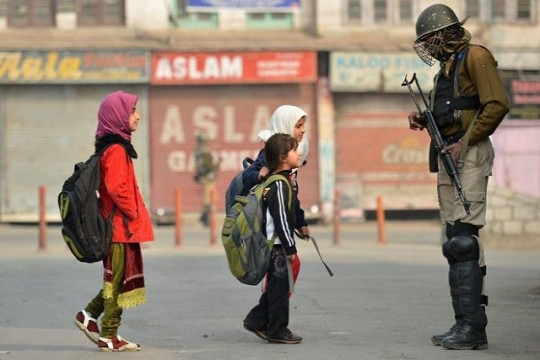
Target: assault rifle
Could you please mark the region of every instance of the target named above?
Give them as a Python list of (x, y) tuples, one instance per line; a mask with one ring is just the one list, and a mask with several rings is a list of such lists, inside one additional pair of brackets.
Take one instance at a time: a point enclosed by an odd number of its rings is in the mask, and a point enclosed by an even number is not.
[[(470, 204), (466, 199), (463, 193), (461, 182), (452, 158), (450, 153), (443, 151), (445, 145), (427, 101), (421, 89), (415, 72), (412, 78), (409, 82), (406, 74), (401, 86), (407, 86), (408, 90), (419, 113), (424, 115), (426, 122), (426, 127), (430, 137), (433, 141), (436, 152), (441, 158), (441, 160), (447, 173), (451, 178), (460, 199), (467, 214), (470, 214)], [(425, 106), (425, 110), (423, 112), (415, 97), (414, 91), (411, 86), (412, 83), (415, 83), (421, 97)]]

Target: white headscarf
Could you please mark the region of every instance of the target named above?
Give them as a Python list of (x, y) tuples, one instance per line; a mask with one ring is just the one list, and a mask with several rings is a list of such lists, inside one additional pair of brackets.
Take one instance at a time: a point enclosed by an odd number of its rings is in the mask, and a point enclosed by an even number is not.
[[(307, 121), (307, 113), (299, 107), (290, 105), (282, 105), (276, 109), (270, 118), (270, 126), (269, 130), (274, 133), (283, 133), (288, 134), (294, 137), (294, 129), (299, 119), (305, 116)], [(301, 163), (303, 164), (307, 157), (309, 150), (309, 144), (306, 131), (302, 140), (298, 145), (298, 150), (301, 155)]]

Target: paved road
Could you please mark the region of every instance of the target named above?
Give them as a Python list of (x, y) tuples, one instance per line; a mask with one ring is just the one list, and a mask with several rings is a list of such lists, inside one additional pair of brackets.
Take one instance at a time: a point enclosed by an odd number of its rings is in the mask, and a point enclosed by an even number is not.
[[(440, 252), (440, 228), (433, 222), (389, 222), (387, 230), (387, 245), (377, 245), (376, 223), (367, 222), (363, 224), (343, 226), (340, 246), (332, 245), (330, 228), (312, 226), (313, 235), (318, 239), (322, 254), (336, 275), (330, 279), (309, 242), (298, 245), (303, 265), (296, 291), (291, 300), (291, 329), (305, 338), (301, 345), (279, 345), (266, 343), (242, 329), (242, 319), (258, 298), (261, 289), (240, 284), (229, 274), (221, 244), (210, 248), (207, 231), (195, 225), (184, 228), (184, 243), (181, 249), (174, 248), (174, 227), (160, 226), (156, 228), (157, 241), (144, 250), (148, 303), (138, 308), (125, 311), (120, 334), (128, 339), (142, 344), (142, 352), (111, 355), (121, 359), (275, 359), (540, 359), (540, 250), (486, 248), (488, 271), (487, 286), (490, 297), (488, 335), (491, 347), (484, 351), (449, 351), (430, 344), (430, 336), (451, 326), (452, 316), (447, 284), (447, 266)], [(47, 252), (37, 252), (37, 227), (0, 225), (0, 360), (31, 359), (103, 359), (103, 355), (74, 326), (73, 317), (100, 288), (101, 265), (78, 263), (66, 249), (61, 240), (58, 226), (48, 226)]]

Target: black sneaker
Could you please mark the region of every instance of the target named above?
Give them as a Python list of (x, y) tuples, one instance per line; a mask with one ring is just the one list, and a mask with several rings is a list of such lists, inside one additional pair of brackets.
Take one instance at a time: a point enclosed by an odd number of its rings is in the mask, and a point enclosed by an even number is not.
[(265, 330), (258, 330), (244, 323), (244, 328), (248, 331), (252, 332), (253, 333), (260, 338), (264, 340), (268, 340), (268, 338)]
[(297, 344), (301, 343), (302, 339), (303, 338), (295, 334), (292, 331), (288, 330), (287, 331), (286, 335), (282, 338), (270, 338), (266, 339), (271, 343), (288, 344)]

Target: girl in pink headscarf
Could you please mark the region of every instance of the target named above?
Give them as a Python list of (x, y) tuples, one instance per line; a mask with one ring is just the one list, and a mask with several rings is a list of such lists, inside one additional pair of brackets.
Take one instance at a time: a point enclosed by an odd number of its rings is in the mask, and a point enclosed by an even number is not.
[[(114, 210), (112, 244), (107, 258), (103, 261), (104, 269), (104, 283), (102, 288), (83, 310), (76, 314), (75, 323), (91, 341), (98, 345), (100, 351), (140, 351), (140, 345), (123, 339), (118, 333), (123, 309), (134, 307), (146, 301), (142, 256), (140, 243), (155, 240), (150, 217), (138, 188), (132, 160), (137, 158), (137, 154), (131, 142), (131, 135), (137, 129), (140, 118), (136, 110), (137, 96), (119, 91), (108, 95), (102, 102), (99, 109), (95, 145), (96, 152), (106, 149), (100, 159), (102, 180), (100, 190), (101, 213), (106, 219)], [(101, 332), (96, 321), (101, 314)]]

